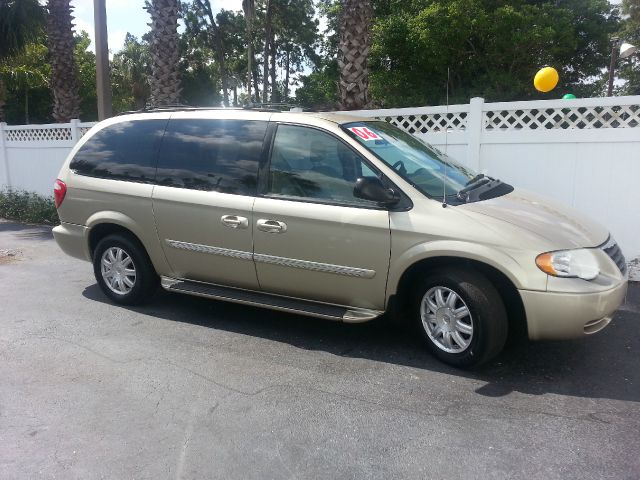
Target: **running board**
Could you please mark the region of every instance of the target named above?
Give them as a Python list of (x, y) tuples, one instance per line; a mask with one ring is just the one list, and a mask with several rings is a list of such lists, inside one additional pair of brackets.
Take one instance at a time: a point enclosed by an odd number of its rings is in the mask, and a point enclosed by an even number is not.
[(248, 305), (256, 306), (293, 313), (344, 322), (349, 323), (359, 323), (371, 320), (383, 314), (383, 312), (374, 310), (351, 308), (320, 303), (258, 292), (243, 290), (204, 283), (178, 279), (162, 276), (161, 281), (162, 286), (165, 290)]

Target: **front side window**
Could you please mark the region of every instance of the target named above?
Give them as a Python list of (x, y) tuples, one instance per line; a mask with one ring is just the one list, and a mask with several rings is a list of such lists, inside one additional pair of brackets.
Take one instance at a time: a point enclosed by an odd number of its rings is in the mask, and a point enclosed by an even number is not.
[(277, 130), (272, 150), (269, 177), (269, 195), (321, 201), (325, 202), (364, 205), (375, 205), (375, 203), (355, 197), (353, 193), (356, 180), (363, 176), (379, 176), (362, 159), (359, 155), (334, 136), (316, 129), (306, 127), (289, 125), (280, 125)]
[(256, 195), (258, 166), (267, 125), (265, 121), (226, 120), (220, 119), (171, 119), (168, 125), (159, 157), (156, 180), (159, 185), (243, 195)]
[(86, 141), (76, 154), (70, 165), (70, 169), (78, 174), (102, 178), (149, 183), (154, 181), (156, 157), (167, 121), (159, 119), (124, 121), (105, 127)]

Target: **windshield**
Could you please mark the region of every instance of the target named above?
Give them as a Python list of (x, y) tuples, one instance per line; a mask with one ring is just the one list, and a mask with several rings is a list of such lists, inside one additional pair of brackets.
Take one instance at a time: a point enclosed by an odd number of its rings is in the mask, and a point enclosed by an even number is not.
[(424, 194), (430, 197), (442, 199), (444, 191), (446, 196), (454, 196), (476, 178), (476, 174), (468, 168), (456, 162), (443, 153), (406, 132), (386, 122), (380, 121), (364, 121), (344, 124), (343, 127), (347, 133), (389, 166), (393, 168), (406, 180)]

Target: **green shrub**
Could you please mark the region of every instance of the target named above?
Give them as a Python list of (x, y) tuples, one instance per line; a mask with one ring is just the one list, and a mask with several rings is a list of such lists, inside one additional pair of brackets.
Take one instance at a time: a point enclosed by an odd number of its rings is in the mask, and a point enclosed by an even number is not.
[(0, 190), (0, 218), (29, 223), (55, 225), (59, 225), (59, 218), (55, 206), (53, 198), (49, 197), (45, 197), (32, 192), (9, 190)]

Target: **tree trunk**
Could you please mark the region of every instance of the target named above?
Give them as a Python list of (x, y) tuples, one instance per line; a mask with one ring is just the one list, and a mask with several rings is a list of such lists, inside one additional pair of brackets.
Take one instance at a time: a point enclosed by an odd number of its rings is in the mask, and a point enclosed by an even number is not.
[(247, 49), (247, 85), (248, 97), (250, 104), (252, 101), (252, 48), (249, 42)]
[(58, 122), (64, 123), (80, 116), (80, 100), (76, 67), (74, 57), (74, 45), (72, 18), (72, 8), (69, 0), (48, 0), (47, 33), (47, 39), (52, 68), (50, 84), (54, 100), (53, 117)]
[(285, 70), (284, 93), (284, 101), (288, 101), (289, 97), (289, 90), (290, 72), (289, 70), (290, 66), (290, 53), (289, 49), (287, 49), (285, 63)]
[(144, 86), (136, 82), (132, 87), (132, 93), (133, 95), (135, 108), (139, 110), (145, 107), (146, 102), (146, 98)]
[(29, 88), (28, 84), (29, 83), (25, 84), (25, 102), (24, 106), (25, 110), (25, 123), (27, 126), (30, 122), (29, 115), (29, 98), (28, 96), (29, 92)]
[(367, 108), (370, 104), (368, 71), (367, 60), (370, 49), (370, 27), (372, 15), (371, 0), (342, 0), (339, 32), (340, 36), (338, 62), (340, 73), (339, 85), (341, 101), (341, 108), (345, 110), (351, 110)]
[(228, 75), (226, 69), (224, 54), (224, 47), (221, 36), (221, 32), (219, 28), (215, 28), (214, 34), (215, 38), (216, 51), (216, 55), (219, 67), (222, 86), (224, 106), (229, 107), (229, 94)]
[(253, 82), (255, 94), (255, 99), (257, 103), (260, 103), (260, 98), (258, 67), (257, 63), (255, 60), (255, 56), (253, 56), (253, 66), (252, 64), (253, 70), (252, 72), (253, 76)]
[(270, 44), (270, 51), (271, 55), (270, 60), (271, 92), (271, 102), (276, 104), (279, 100), (279, 90), (277, 84), (276, 71), (276, 67), (277, 47), (272, 33), (272, 38)]
[(6, 94), (6, 90), (3, 82), (1, 78), (0, 79), (0, 123), (5, 122), (5, 114), (4, 110)]
[(178, 68), (179, 58), (177, 25), (178, 27), (178, 0), (150, 0), (146, 7), (151, 17), (151, 37), (149, 45), (151, 56), (151, 75), (149, 82), (151, 88), (150, 101), (152, 106), (164, 106), (179, 103), (181, 88)]
[(237, 85), (234, 84), (233, 89), (233, 106), (236, 107), (238, 106), (238, 96)]
[(263, 55), (263, 84), (262, 95), (263, 103), (266, 103), (268, 98), (269, 78), (269, 50), (272, 32), (271, 33), (272, 27), (271, 23), (272, 21), (272, 5), (271, 0), (266, 0), (265, 36)]
[(252, 87), (253, 65), (253, 31), (252, 27), (255, 10), (255, 0), (243, 0), (243, 7), (246, 23), (247, 58), (247, 85), (248, 99), (249, 103), (252, 103)]

